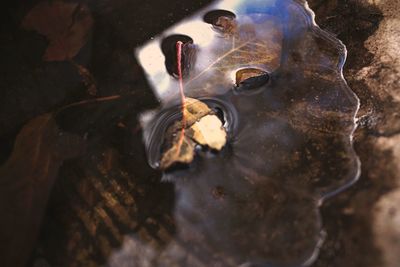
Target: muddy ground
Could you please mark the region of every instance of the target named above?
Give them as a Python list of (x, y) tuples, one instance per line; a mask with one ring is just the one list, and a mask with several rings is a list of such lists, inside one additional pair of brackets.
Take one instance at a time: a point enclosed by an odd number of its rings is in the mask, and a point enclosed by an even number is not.
[[(348, 57), (343, 76), (362, 102), (358, 116), (358, 128), (354, 136), (355, 147), (363, 165), (360, 179), (353, 187), (324, 203), (321, 210), (327, 236), (314, 267), (400, 267), (400, 211), (397, 206), (400, 201), (400, 51), (400, 2), (393, 0), (310, 0), (309, 4), (316, 14), (316, 22), (324, 29), (336, 35), (348, 47)], [(33, 6), (35, 1), (29, 1), (25, 4), (13, 3), (2, 10), (1, 41), (2, 61), (0, 131), (0, 162), (4, 162), (10, 154), (17, 134), (23, 125), (30, 119), (61, 106), (88, 97), (85, 87), (71, 64), (63, 63), (39, 64), (40, 56), (46, 46), (46, 40), (34, 34), (28, 34), (20, 28), (20, 22), (26, 12)], [(98, 87), (97, 96), (117, 94), (134, 95), (129, 101), (120, 103), (137, 112), (156, 104), (152, 96), (136, 88), (149, 88), (140, 69), (132, 56), (133, 48), (207, 3), (199, 1), (165, 1), (156, 9), (152, 8), (157, 1), (144, 2), (119, 0), (112, 3), (107, 0), (87, 3), (92, 8), (99, 31), (93, 33), (93, 52), (84, 51), (77, 55), (77, 61), (84, 65), (89, 62)], [(64, 217), (57, 214), (58, 207), (65, 204), (66, 198), (57, 197), (63, 184), (57, 185), (51, 197), (58, 205), (50, 205), (38, 244), (29, 264), (36, 266), (48, 266), (46, 257), (54, 251), (52, 239), (48, 232), (56, 233), (66, 229), (71, 232), (81, 230), (59, 220)], [(123, 139), (127, 133), (123, 131), (111, 133)], [(146, 203), (140, 207), (144, 209), (154, 208), (154, 203)], [(132, 114), (128, 120), (133, 128), (137, 122)], [(133, 16), (137, 22), (133, 28), (128, 22)], [(123, 116), (117, 112), (109, 120)], [(64, 235), (57, 235), (55, 239), (63, 240)], [(100, 131), (107, 132), (106, 127), (99, 127)], [(163, 193), (170, 188), (160, 188)], [(77, 237), (76, 242), (86, 242)], [(62, 176), (74, 176), (65, 172)], [(105, 149), (112, 155), (116, 152)], [(140, 146), (139, 142), (132, 145)], [(91, 53), (96, 56), (90, 58)]]
[(400, 161), (399, 154), (400, 114), (399, 91), (399, 42), (400, 34), (399, 13), (400, 5), (398, 1), (308, 1), (316, 14), (316, 21), (322, 28), (334, 33), (345, 43), (348, 49), (348, 59), (343, 72), (349, 85), (360, 98), (359, 127), (355, 134), (355, 147), (362, 163), (362, 172), (359, 182), (349, 190), (324, 204), (322, 211), (328, 237), (314, 266), (400, 266), (399, 219), (398, 209), (399, 193), (397, 188), (400, 180), (399, 171)]

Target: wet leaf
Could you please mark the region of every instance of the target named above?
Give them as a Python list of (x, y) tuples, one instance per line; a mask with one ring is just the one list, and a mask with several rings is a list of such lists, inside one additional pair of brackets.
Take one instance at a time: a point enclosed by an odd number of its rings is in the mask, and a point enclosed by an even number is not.
[[(184, 29), (178, 27), (170, 29), (171, 36), (186, 36), (193, 39), (193, 43), (197, 48), (196, 61), (191, 62), (192, 69), (184, 80), (185, 94), (193, 97), (197, 97), (205, 94), (210, 95), (220, 95), (233, 88), (236, 82), (235, 75), (238, 70), (245, 69), (258, 70), (263, 73), (272, 72), (279, 67), (281, 58), (283, 30), (277, 17), (265, 14), (253, 17), (248, 16), (235, 18), (234, 14), (225, 13), (220, 10), (216, 10), (210, 15), (206, 14), (204, 18), (205, 27), (200, 30), (193, 30), (198, 26), (188, 27)], [(172, 95), (176, 94), (178, 84), (174, 77), (165, 71), (166, 66), (154, 62), (155, 55), (160, 55), (160, 62), (164, 62), (163, 58), (168, 56), (159, 49), (159, 43), (163, 41), (158, 37), (138, 51), (139, 59), (146, 70), (150, 70), (149, 77), (154, 84), (164, 101), (169, 101)], [(201, 40), (198, 44), (195, 40)]]
[(0, 167), (0, 214), (1, 218), (0, 223), (0, 266), (24, 266), (34, 244), (46, 206), (50, 191), (57, 176), (58, 170), (65, 159), (74, 157), (82, 152), (83, 140), (77, 136), (61, 132), (58, 128), (52, 114), (45, 114), (32, 120), (25, 125), (17, 136), (12, 154), (6, 163)]
[[(237, 29), (229, 25), (231, 34), (224, 38), (225, 43), (219, 45), (214, 48), (214, 60), (201, 72), (190, 80), (198, 79), (205, 72), (211, 70), (222, 72), (236, 69), (242, 66), (261, 66), (265, 67), (270, 64), (277, 65), (276, 61), (281, 49), (281, 45), (279, 42), (275, 43), (270, 41), (270, 38), (266, 40), (258, 39), (255, 27), (253, 24), (246, 24), (242, 25), (239, 25)], [(275, 30), (269, 33), (278, 40), (282, 37), (279, 36), (280, 32), (275, 29)], [(268, 26), (272, 28), (271, 25), (267, 24)]]
[(44, 1), (37, 4), (25, 17), (22, 22), (22, 28), (29, 30), (33, 30), (46, 37), (50, 41), (43, 57), (44, 61), (60, 61), (72, 59), (86, 43), (88, 39), (89, 32), (93, 24), (93, 19), (88, 8), (85, 4), (73, 3), (74, 2), (54, 1), (52, 2)]
[(198, 100), (191, 98), (186, 98), (185, 103), (185, 111), (184, 109), (187, 126), (190, 126), (198, 120), (206, 115), (211, 113), (212, 112), (210, 108), (204, 103)]
[[(205, 153), (199, 153), (199, 160), (180, 172), (164, 173), (163, 180), (172, 181), (177, 191), (174, 212), (178, 231), (174, 239), (178, 245), (169, 244), (168, 248), (156, 256), (158, 261), (154, 266), (163, 266), (166, 261), (179, 266), (281, 266), (308, 266), (313, 264), (324, 237), (319, 208), (324, 200), (347, 188), (357, 180), (360, 171), (357, 157), (352, 147), (352, 136), (355, 126), (354, 118), (358, 107), (358, 99), (347, 86), (341, 73), (346, 54), (343, 44), (327, 33), (316, 27), (313, 14), (303, 1), (257, 1), (221, 1), (193, 15), (164, 32), (161, 36), (172, 34), (190, 36), (199, 47), (196, 66), (185, 80), (185, 94), (192, 97), (205, 96), (214, 109), (223, 112), (225, 125), (230, 136), (229, 149), (213, 157)], [(138, 56), (162, 101), (168, 103), (171, 93), (178, 90), (177, 82), (161, 68), (154, 70), (154, 57), (146, 56), (147, 50), (156, 53), (157, 39), (141, 49)], [(176, 117), (168, 104), (144, 130), (149, 162), (153, 167), (157, 161), (166, 126), (172, 124)], [(209, 25), (203, 26), (200, 17)], [(200, 123), (207, 115), (190, 127)], [(204, 139), (201, 135), (196, 141)]]
[(173, 145), (170, 149), (165, 152), (161, 160), (160, 165), (161, 169), (167, 169), (176, 163), (180, 163), (187, 164), (193, 161), (194, 157), (194, 151), (195, 145), (194, 141), (193, 141), (186, 136), (184, 136), (182, 141), (180, 144), (179, 138), (179, 134), (178, 136), (174, 141)]
[(242, 69), (236, 72), (236, 84), (237, 86), (247, 80), (253, 78), (261, 76), (266, 74), (266, 72), (256, 68), (244, 68), (246, 69)]
[(216, 150), (221, 150), (224, 145), (225, 145), (226, 141), (226, 132), (222, 125), (222, 123), (218, 117), (214, 115), (206, 115), (193, 125), (190, 129), (193, 134), (192, 138), (198, 143), (209, 147)]
[[(184, 125), (181, 120), (176, 122), (166, 131), (166, 142), (169, 143), (169, 148), (163, 154), (160, 164), (160, 169), (167, 169), (176, 163), (180, 163), (187, 164), (193, 161), (195, 152), (194, 150), (196, 143), (220, 151), (226, 142), (226, 132), (220, 120), (206, 104), (198, 100), (191, 98), (187, 98), (184, 113), (185, 121)], [(183, 124), (185, 127), (183, 130)]]
[[(190, 127), (197, 121), (201, 118), (207, 115), (212, 113), (212, 110), (204, 103), (198, 100), (191, 98), (186, 98), (185, 103), (184, 115), (185, 119), (185, 128), (189, 128)], [(167, 136), (171, 136), (175, 133), (181, 130), (183, 128), (181, 119), (180, 121), (176, 121), (167, 131)]]

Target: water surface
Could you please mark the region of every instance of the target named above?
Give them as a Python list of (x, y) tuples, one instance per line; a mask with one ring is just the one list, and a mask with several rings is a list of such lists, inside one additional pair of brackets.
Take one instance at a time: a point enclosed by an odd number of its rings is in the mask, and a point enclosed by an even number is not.
[[(345, 47), (341, 42), (315, 25), (312, 11), (301, 1), (290, 0), (272, 1), (227, 1), (217, 2), (171, 28), (137, 50), (137, 54), (162, 105), (160, 110), (143, 116), (144, 136), (150, 166), (157, 169), (167, 128), (180, 117), (177, 80), (174, 74), (173, 49), (168, 51), (168, 40), (180, 40), (189, 44), (185, 56), (185, 95), (200, 99), (216, 110), (222, 111), (229, 141), (222, 151), (216, 153), (199, 149), (196, 158), (187, 168), (164, 173), (163, 182), (173, 183), (175, 194), (173, 220), (176, 230), (162, 247), (155, 247), (145, 242), (135, 235), (128, 236), (121, 250), (115, 251), (109, 262), (110, 266), (117, 266), (121, 259), (130, 258), (141, 266), (308, 266), (315, 258), (324, 236), (318, 208), (323, 200), (334, 195), (354, 183), (359, 176), (359, 163), (352, 146), (352, 134), (355, 128), (354, 118), (358, 108), (358, 99), (348, 87), (342, 75), (342, 69), (346, 55)], [(235, 84), (235, 72), (253, 67), (266, 73), (268, 78), (261, 80), (249, 80), (244, 84)], [(218, 14), (225, 19), (234, 21), (238, 35), (229, 35), (229, 29), (213, 24)], [(134, 250), (142, 252), (128, 256)]]

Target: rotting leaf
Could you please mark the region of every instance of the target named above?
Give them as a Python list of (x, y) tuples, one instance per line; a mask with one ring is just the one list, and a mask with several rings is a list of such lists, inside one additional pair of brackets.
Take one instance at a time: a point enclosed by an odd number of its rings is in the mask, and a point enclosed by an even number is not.
[(88, 7), (84, 4), (82, 4), (57, 0), (58, 1), (44, 1), (37, 4), (25, 17), (22, 22), (22, 28), (29, 30), (33, 30), (44, 36), (50, 41), (43, 57), (44, 61), (60, 61), (69, 60), (76, 56), (79, 51), (86, 43), (88, 39), (89, 32), (93, 24), (93, 19)]
[(57, 176), (58, 170), (65, 159), (76, 157), (82, 152), (83, 140), (77, 136), (61, 132), (58, 128), (52, 114), (45, 114), (32, 120), (25, 125), (17, 136), (12, 154), (8, 160), (0, 168), (0, 241), (0, 266), (25, 266), (37, 237), (38, 232), (52, 186)]
[(221, 121), (205, 103), (192, 98), (186, 98), (184, 113), (186, 117), (185, 129), (182, 130), (182, 121), (177, 121), (166, 131), (166, 142), (169, 143), (169, 148), (164, 152), (160, 162), (160, 168), (165, 170), (177, 163), (188, 164), (194, 160), (195, 146), (197, 144), (208, 147), (215, 150), (221, 150), (225, 144), (227, 135)]

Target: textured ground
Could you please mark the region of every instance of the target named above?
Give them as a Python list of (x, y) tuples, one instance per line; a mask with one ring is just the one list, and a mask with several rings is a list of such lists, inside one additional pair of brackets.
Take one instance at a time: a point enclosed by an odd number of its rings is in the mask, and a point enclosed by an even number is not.
[[(350, 189), (324, 203), (322, 211), (327, 237), (314, 267), (400, 267), (400, 211), (397, 206), (400, 200), (400, 2), (396, 0), (310, 0), (309, 5), (315, 11), (317, 23), (324, 29), (333, 33), (347, 45), (348, 57), (344, 74), (350, 86), (360, 98), (359, 126), (354, 138), (356, 150), (362, 162), (362, 174), (359, 181)], [(114, 232), (109, 236), (95, 236), (100, 252), (91, 248), (92, 244), (85, 235), (80, 236), (80, 232), (90, 233), (91, 227), (111, 229), (107, 219), (107, 206), (113, 199), (102, 202), (91, 210), (81, 212), (84, 207), (92, 208), (91, 203), (102, 197), (106, 199), (115, 191), (119, 201), (127, 206), (127, 215), (122, 211), (117, 213), (123, 231), (136, 231), (146, 237), (152, 236), (152, 230), (173, 232), (168, 216), (158, 214), (156, 200), (171, 190), (168, 186), (158, 187), (145, 187), (140, 178), (135, 185), (126, 179), (126, 172), (132, 172), (139, 177), (153, 177), (156, 186), (158, 175), (145, 168), (139, 172), (130, 165), (135, 160), (144, 163), (143, 159), (124, 150), (125, 142), (131, 134), (123, 125), (134, 128), (137, 122), (132, 114), (128, 116), (117, 110), (104, 120), (114, 123), (113, 127), (102, 126), (94, 130), (103, 133), (102, 146), (94, 148), (91, 155), (77, 162), (70, 162), (61, 172), (61, 178), (68, 176), (67, 185), (81, 176), (81, 170), (92, 164), (94, 172), (82, 174), (89, 177), (98, 176), (99, 180), (87, 179), (78, 184), (66, 198), (58, 191), (53, 192), (53, 205), (49, 207), (46, 220), (35, 255), (35, 266), (48, 266), (42, 256), (50, 255), (63, 259), (63, 253), (78, 242), (88, 250), (72, 251), (86, 264), (92, 256), (108, 255), (111, 247), (107, 240), (114, 240), (112, 246), (118, 245), (120, 234)], [(23, 7), (15, 3), (2, 9), (1, 40), (1, 52), (3, 56), (1, 63), (0, 132), (0, 163), (8, 157), (17, 133), (28, 120), (57, 107), (86, 97), (85, 90), (73, 66), (68, 63), (42, 64), (40, 57), (46, 45), (45, 39), (21, 30), (20, 21), (35, 1), (31, 1)], [(132, 57), (132, 49), (205, 3), (198, 1), (165, 1), (154, 10), (155, 1), (138, 2), (122, 0), (111, 2), (105, 1), (87, 1), (93, 12), (97, 27), (93, 35), (93, 58), (89, 59), (90, 53), (85, 50), (77, 56), (78, 63), (90, 65), (97, 82), (99, 96), (117, 94), (133, 95), (125, 105), (128, 111), (147, 108), (140, 99), (151, 96), (141, 94), (143, 88), (147, 88), (141, 71)], [(144, 192), (153, 196), (149, 202), (137, 202), (138, 210), (133, 209), (131, 195), (140, 196)], [(113, 159), (126, 156), (127, 161), (118, 163), (118, 167), (124, 171), (112, 173)], [(69, 214), (58, 210), (68, 199), (70, 207), (77, 208)], [(63, 230), (76, 235), (65, 244)], [(55, 250), (54, 243), (60, 242), (67, 247), (64, 251)], [(97, 224), (84, 224), (86, 216), (93, 216)], [(115, 188), (115, 180), (124, 186), (121, 190)], [(154, 223), (154, 217), (162, 223), (162, 229)], [(129, 144), (140, 149), (140, 141)], [(164, 209), (171, 209), (170, 203), (166, 200)], [(137, 22), (134, 28), (130, 22), (133, 18)], [(94, 187), (101, 196), (92, 194)], [(97, 110), (89, 108), (90, 113), (97, 114)], [(140, 132), (135, 132), (135, 136), (140, 140)], [(64, 181), (55, 188), (65, 186)], [(105, 110), (115, 110), (112, 105)], [(75, 119), (71, 114), (70, 121)]]
[(400, 266), (400, 231), (400, 214), (398, 208), (400, 192), (398, 188), (400, 180), (399, 170), (400, 162), (399, 144), (400, 138), (400, 104), (399, 100), (400, 62), (399, 50), (400, 46), (400, 1), (385, 1), (337, 1), (332, 1), (309, 1), (311, 7), (315, 10), (317, 23), (323, 28), (335, 33), (348, 47), (348, 58), (344, 74), (350, 86), (361, 99), (361, 107), (359, 115), (359, 127), (355, 135), (355, 146), (362, 163), (362, 174), (359, 182), (350, 190), (326, 203), (322, 209), (328, 237), (315, 266), (384, 266), (391, 267)]

